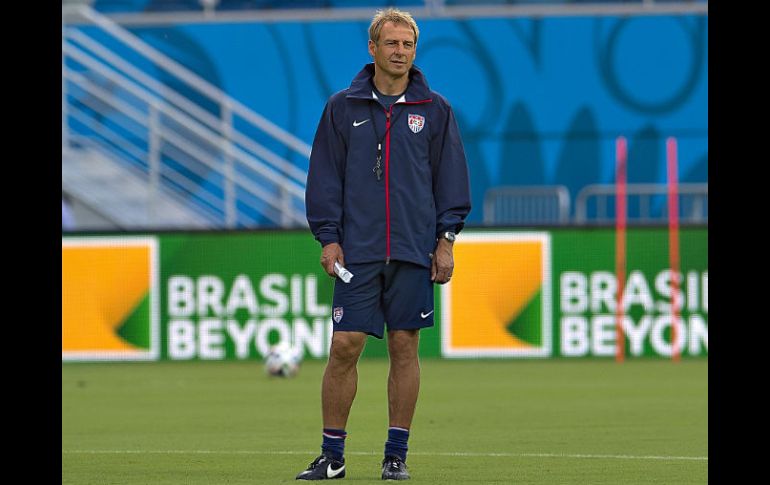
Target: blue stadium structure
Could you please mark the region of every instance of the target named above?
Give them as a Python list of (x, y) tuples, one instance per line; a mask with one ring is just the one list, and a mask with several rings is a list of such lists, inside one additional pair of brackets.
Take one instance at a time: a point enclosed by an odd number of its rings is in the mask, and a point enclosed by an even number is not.
[(341, 89), (369, 58), (365, 49), (369, 19), (377, 7), (394, 6), (412, 11), (422, 27), (416, 62), (435, 89), (453, 100), (470, 165), (473, 202), (469, 225), (587, 224), (612, 222), (614, 218), (615, 140), (621, 135), (628, 139), (629, 222), (642, 224), (666, 221), (666, 138), (677, 138), (682, 222), (704, 223), (708, 217), (708, 2), (441, 1), (95, 0), (77, 8), (63, 2), (63, 188), (93, 223), (88, 228), (227, 228), (304, 226), (304, 178), (314, 131), (327, 97)]

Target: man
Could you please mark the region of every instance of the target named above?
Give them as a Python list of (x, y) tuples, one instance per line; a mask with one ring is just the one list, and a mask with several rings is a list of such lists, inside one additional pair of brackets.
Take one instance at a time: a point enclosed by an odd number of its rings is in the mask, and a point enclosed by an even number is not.
[(406, 465), (407, 443), (419, 390), (420, 372), (418, 356), (419, 329), (434, 325), (433, 285), (449, 282), (454, 266), (452, 245), (470, 210), (469, 178), (465, 154), (452, 108), (442, 96), (430, 90), (422, 72), (413, 65), (420, 31), (410, 14), (392, 8), (376, 13), (369, 28), (368, 51), (375, 60), (360, 71), (349, 87), (329, 98), (317, 129), (311, 153), (306, 192), (307, 217), (311, 231), (322, 246), (321, 265), (332, 278), (336, 262), (354, 274), (351, 281), (335, 280), (332, 315), (334, 328), (329, 358), (322, 381), (322, 453), (296, 479), (316, 480), (345, 477), (344, 443), (346, 422), (357, 390), (357, 363), (368, 335), (383, 339), (385, 321), (390, 365), (388, 380), (389, 426), (381, 471), (383, 479), (409, 479)]

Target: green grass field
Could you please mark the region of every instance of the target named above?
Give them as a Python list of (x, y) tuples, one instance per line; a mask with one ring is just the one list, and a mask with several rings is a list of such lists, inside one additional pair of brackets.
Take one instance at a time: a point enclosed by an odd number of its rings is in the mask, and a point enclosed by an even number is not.
[[(685, 360), (679, 363), (657, 360), (631, 360), (619, 365), (611, 361), (513, 361), (509, 360), (449, 361), (423, 359), (420, 397), (411, 433), (408, 463), (414, 484), (704, 484), (708, 482), (708, 360)], [(305, 361), (297, 378), (285, 380), (266, 377), (259, 362), (231, 362), (62, 364), (62, 484), (153, 484), (265, 484), (298, 483), (293, 479), (321, 450), (320, 384), (324, 361)], [(346, 447), (347, 475), (342, 482), (378, 483), (387, 425), (386, 360), (370, 359), (359, 363), (359, 390), (348, 421)]]

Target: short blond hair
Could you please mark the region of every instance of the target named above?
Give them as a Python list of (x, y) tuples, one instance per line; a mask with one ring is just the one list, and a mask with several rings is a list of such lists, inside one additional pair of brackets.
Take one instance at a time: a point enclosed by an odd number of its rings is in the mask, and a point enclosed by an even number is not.
[(383, 26), (386, 22), (392, 22), (395, 24), (403, 24), (408, 26), (414, 31), (414, 40), (416, 45), (419, 35), (419, 29), (414, 19), (410, 13), (393, 8), (388, 8), (384, 10), (378, 10), (373, 18), (369, 28), (369, 39), (376, 43), (378, 42), (381, 30)]

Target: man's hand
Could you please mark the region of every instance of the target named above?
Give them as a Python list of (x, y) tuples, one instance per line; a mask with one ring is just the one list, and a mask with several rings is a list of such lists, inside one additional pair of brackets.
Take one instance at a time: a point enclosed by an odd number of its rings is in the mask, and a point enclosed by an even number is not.
[(329, 276), (336, 277), (336, 273), (334, 271), (334, 264), (338, 261), (343, 266), (345, 267), (343, 251), (339, 243), (330, 243), (323, 247), (320, 263)]
[(444, 284), (450, 281), (453, 272), (454, 264), (452, 249), (453, 244), (445, 239), (441, 238), (438, 242), (432, 261), (431, 276), (431, 280), (439, 284)]

